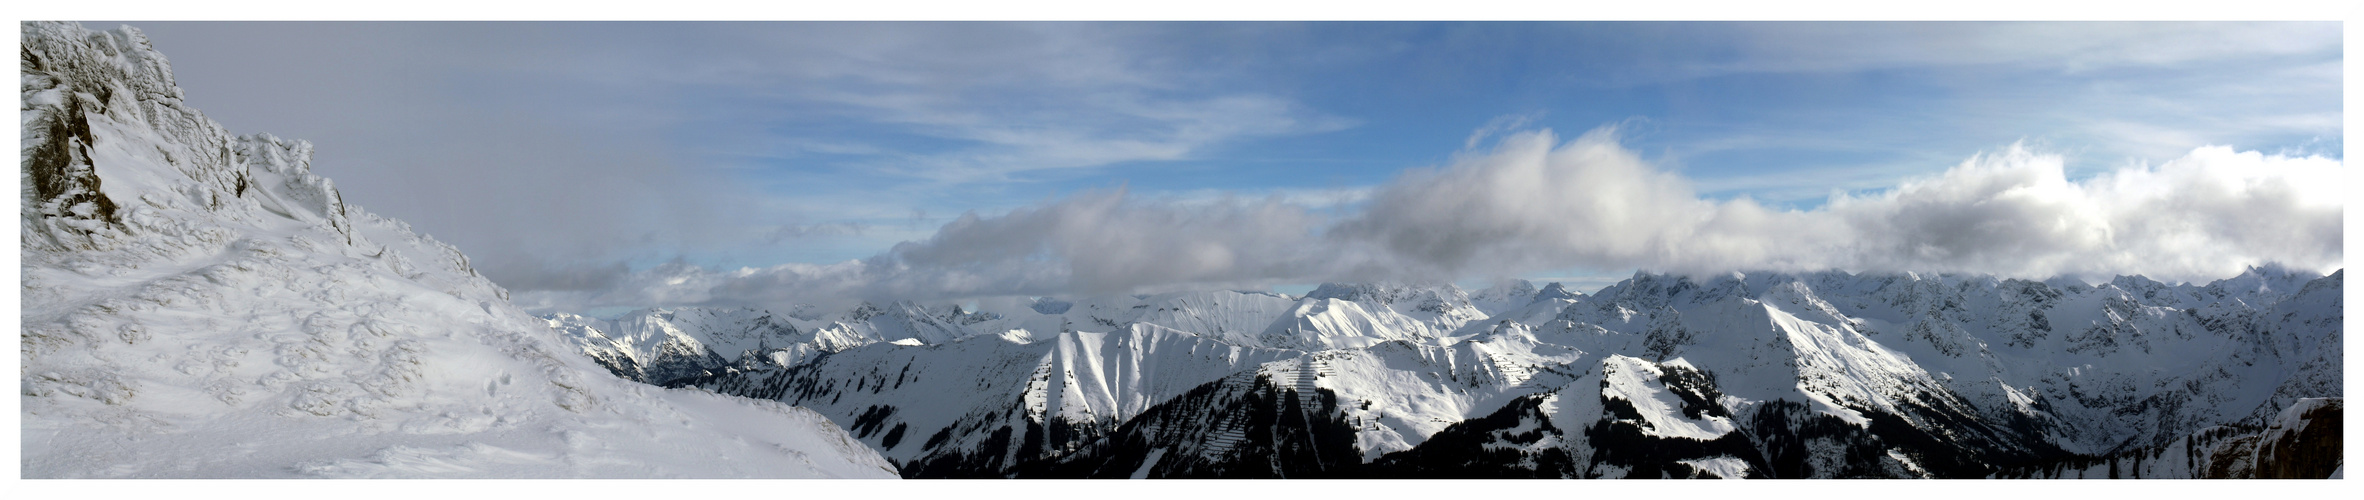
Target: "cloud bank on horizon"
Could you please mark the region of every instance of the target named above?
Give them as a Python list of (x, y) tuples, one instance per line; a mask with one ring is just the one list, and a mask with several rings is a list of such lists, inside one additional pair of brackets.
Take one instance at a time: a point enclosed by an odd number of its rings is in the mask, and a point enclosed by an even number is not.
[(1746, 197), (1720, 200), (1700, 195), (1692, 180), (1653, 164), (1619, 143), (1615, 127), (1603, 127), (1566, 141), (1547, 128), (1504, 135), (1490, 150), (1464, 150), (1443, 167), (1406, 171), (1345, 212), (1327, 214), (1278, 198), (1187, 202), (1134, 195), (1123, 188), (1089, 192), (989, 216), (968, 212), (924, 240), (908, 241), (870, 258), (825, 265), (799, 264), (719, 270), (676, 262), (637, 272), (616, 269), (598, 288), (526, 291), (517, 297), (527, 307), (572, 310), (604, 306), (830, 303), (861, 299), (952, 300), (981, 297), (1130, 293), (1265, 286), (1323, 281), (1438, 281), (1510, 276), (1571, 267), (1628, 268), (1696, 275), (1737, 271), (1898, 271), (1976, 273), (2033, 279), (2141, 275), (2168, 281), (2207, 281), (2266, 264), (2327, 271), (2342, 266), (2344, 166), (2340, 160), (2203, 147), (2160, 165), (2131, 165), (2077, 182), (2067, 179), (2063, 157), (2015, 145), (1968, 159), (1940, 174), (1869, 194), (1834, 193), (1822, 207), (1806, 210), (1770, 208)]

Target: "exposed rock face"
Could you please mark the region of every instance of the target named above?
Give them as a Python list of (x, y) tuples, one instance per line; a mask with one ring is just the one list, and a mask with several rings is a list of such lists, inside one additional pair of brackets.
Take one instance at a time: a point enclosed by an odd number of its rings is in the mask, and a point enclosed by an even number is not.
[(2279, 419), (2259, 436), (2255, 459), (2255, 478), (2289, 479), (2293, 478), (2314, 479), (2326, 478), (2342, 465), (2342, 398), (2307, 398), (2300, 401), (2285, 411)]

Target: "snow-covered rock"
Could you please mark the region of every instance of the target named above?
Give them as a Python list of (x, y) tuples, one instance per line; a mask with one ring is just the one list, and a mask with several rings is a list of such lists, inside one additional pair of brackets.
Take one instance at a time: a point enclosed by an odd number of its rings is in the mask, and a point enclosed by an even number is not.
[(894, 468), (820, 414), (783, 404), (637, 384), (609, 376), (546, 323), (509, 304), (504, 291), (474, 272), (459, 250), (342, 201), (333, 183), (310, 172), (310, 145), (266, 136), (235, 137), (184, 104), (166, 60), (136, 28), (94, 33), (71, 23), (22, 24), (23, 221), (21, 387), (23, 477), (890, 477)]
[(542, 316), (550, 327), (564, 333), (581, 350), (617, 376), (658, 386), (673, 380), (702, 376), (750, 355), (769, 355), (781, 350), (785, 356), (803, 356), (834, 351), (871, 342), (802, 334), (786, 319), (761, 310), (742, 308), (690, 308), (634, 310), (610, 321), (559, 312)]

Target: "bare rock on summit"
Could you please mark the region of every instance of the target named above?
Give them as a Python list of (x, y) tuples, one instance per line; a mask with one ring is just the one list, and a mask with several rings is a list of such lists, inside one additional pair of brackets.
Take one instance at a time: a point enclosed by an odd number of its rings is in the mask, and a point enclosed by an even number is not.
[(820, 413), (779, 403), (652, 387), (609, 376), (550, 325), (509, 302), (505, 291), (473, 270), (464, 254), (395, 220), (346, 204), (331, 181), (311, 171), (311, 146), (262, 134), (236, 136), (184, 104), (167, 61), (136, 28), (94, 32), (72, 22), (21, 23), (21, 165), (20, 388), (21, 478), (468, 478), (895, 477), (897, 469)]

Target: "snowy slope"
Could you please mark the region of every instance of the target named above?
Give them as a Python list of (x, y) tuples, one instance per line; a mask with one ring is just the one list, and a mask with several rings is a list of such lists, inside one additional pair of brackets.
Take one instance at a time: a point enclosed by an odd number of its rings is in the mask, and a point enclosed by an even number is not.
[(458, 250), (343, 202), (331, 182), (309, 172), (309, 145), (265, 136), (234, 137), (184, 104), (165, 60), (136, 29), (92, 33), (74, 24), (28, 23), (23, 26), (23, 214), (22, 475), (31, 477), (893, 477), (895, 469), (817, 413), (783, 404), (636, 384), (610, 376), (544, 322), (507, 303), (505, 292), (475, 273)]
[(1506, 310), (1521, 307), (1534, 302), (1539, 291), (1533, 283), (1526, 280), (1514, 279), (1500, 282), (1490, 287), (1468, 294), (1468, 301), (1483, 314), (1489, 317), (1499, 317)]

